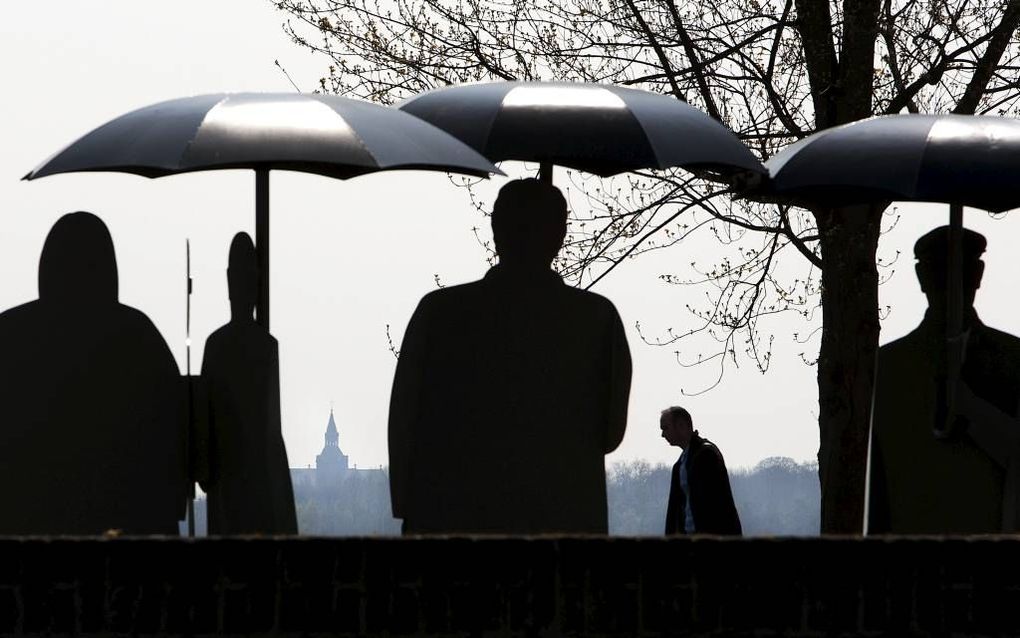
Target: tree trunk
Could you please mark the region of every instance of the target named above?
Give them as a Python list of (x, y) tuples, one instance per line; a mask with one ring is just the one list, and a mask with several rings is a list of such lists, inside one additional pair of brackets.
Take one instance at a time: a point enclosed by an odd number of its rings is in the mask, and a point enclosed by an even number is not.
[[(862, 535), (864, 527), (865, 489), (870, 419), (879, 330), (878, 305), (878, 274), (875, 260), (883, 206), (864, 206), (815, 211), (822, 256), (822, 291), (823, 325), (818, 364), (819, 424), (820, 442), (818, 456), (821, 497), (821, 533)], [(843, 4), (842, 36), (837, 56), (829, 0), (796, 0), (799, 27), (815, 108), (815, 123), (818, 130), (859, 120), (872, 114), (875, 51), (880, 0), (845, 0)]]
[(821, 532), (827, 534), (862, 534), (868, 443), (876, 357), (880, 327), (878, 313), (878, 275), (875, 261), (883, 206), (851, 207), (816, 212), (823, 260), (821, 301), (823, 310), (823, 326), (818, 363), (819, 418), (820, 438), (818, 460), (821, 489)]

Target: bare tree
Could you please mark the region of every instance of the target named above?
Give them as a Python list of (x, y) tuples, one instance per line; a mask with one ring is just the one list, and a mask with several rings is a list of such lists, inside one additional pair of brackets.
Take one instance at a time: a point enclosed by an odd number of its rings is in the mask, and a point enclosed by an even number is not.
[[(901, 112), (1014, 113), (1020, 94), (1016, 32), (1020, 16), (1020, 0), (726, 0), (680, 3), (675, 0), (274, 0), (277, 7), (289, 15), (285, 26), (297, 44), (329, 57), (330, 65), (320, 89), (389, 103), (427, 89), (466, 81), (552, 79), (623, 84), (663, 93), (695, 105), (733, 129), (763, 159), (811, 132), (875, 115)], [(696, 308), (703, 323), (697, 328), (720, 338), (719, 360), (735, 356), (738, 345), (764, 369), (768, 365), (771, 339), (760, 332), (760, 319), (791, 310), (809, 316), (820, 302), (822, 321), (818, 366), (822, 532), (858, 534), (862, 529), (868, 424), (879, 329), (877, 250), (884, 206), (799, 211), (720, 198), (714, 187), (677, 172), (648, 172), (607, 181), (574, 177), (589, 205), (576, 212), (558, 270), (580, 282), (597, 276), (629, 256), (669, 247), (696, 232), (712, 232), (733, 250), (703, 277), (717, 286), (708, 306)], [(793, 253), (807, 260), (804, 273), (777, 265)]]

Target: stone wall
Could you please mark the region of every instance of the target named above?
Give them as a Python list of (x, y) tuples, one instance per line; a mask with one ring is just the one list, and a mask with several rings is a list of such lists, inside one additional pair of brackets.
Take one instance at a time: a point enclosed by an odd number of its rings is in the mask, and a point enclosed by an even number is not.
[(534, 538), (364, 539), (80, 539), (0, 538), (0, 636), (180, 634), (193, 635), (475, 635), (622, 636), (693, 635), (816, 636), (849, 635), (1020, 635), (1020, 541), (1006, 538), (940, 539), (626, 539), (538, 537)]

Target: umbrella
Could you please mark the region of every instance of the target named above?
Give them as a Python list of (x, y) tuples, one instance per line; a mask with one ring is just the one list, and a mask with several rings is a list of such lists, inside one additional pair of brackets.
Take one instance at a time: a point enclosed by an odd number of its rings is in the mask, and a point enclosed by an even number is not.
[(514, 160), (539, 162), (542, 179), (551, 180), (551, 165), (556, 164), (603, 176), (641, 169), (682, 167), (710, 177), (726, 179), (742, 173), (765, 175), (764, 167), (730, 130), (704, 113), (675, 98), (649, 92), (606, 85), (559, 82), (496, 82), (459, 85), (428, 91), (403, 101), (397, 108), (422, 118), (453, 135), (493, 161)]
[(256, 315), (259, 322), (269, 329), (269, 169), (282, 169), (309, 172), (342, 179), (382, 170), (399, 169), (437, 170), (480, 176), (501, 172), (481, 155), (437, 128), (397, 110), (347, 98), (314, 94), (266, 94), (211, 94), (166, 101), (133, 111), (108, 122), (69, 145), (23, 177), (28, 180), (60, 173), (90, 171), (111, 171), (132, 173), (152, 178), (167, 175), (213, 169), (248, 168), (255, 169), (256, 235), (262, 277)]
[(749, 194), (756, 199), (769, 199), (811, 207), (862, 204), (888, 201), (941, 202), (999, 212), (1020, 206), (1020, 191), (1016, 187), (1016, 176), (1020, 166), (1020, 120), (985, 116), (953, 115), (893, 115), (873, 118), (821, 131), (792, 144), (766, 162), (770, 177), (757, 192)]
[[(962, 283), (962, 248), (963, 206), (967, 206), (999, 212), (1020, 206), (1020, 190), (1016, 186), (1016, 177), (1020, 172), (1020, 120), (986, 116), (952, 115), (894, 115), (869, 119), (822, 131), (794, 143), (766, 162), (771, 177), (747, 196), (756, 199), (796, 204), (810, 208), (896, 201), (939, 202), (950, 204), (950, 232), (948, 270), (947, 337), (957, 337), (962, 331), (963, 296)], [(960, 362), (955, 348), (950, 347), (948, 384), (955, 384)]]

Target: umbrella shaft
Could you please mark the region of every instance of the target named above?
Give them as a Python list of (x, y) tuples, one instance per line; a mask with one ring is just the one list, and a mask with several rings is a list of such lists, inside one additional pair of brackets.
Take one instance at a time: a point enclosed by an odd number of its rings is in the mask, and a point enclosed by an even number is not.
[(963, 206), (958, 204), (952, 204), (950, 208), (950, 223), (948, 247), (947, 272), (946, 333), (945, 347), (946, 351), (945, 400), (943, 416), (935, 423), (935, 433), (937, 437), (947, 436), (952, 432), (956, 411), (956, 389), (962, 368), (964, 343), (961, 338), (963, 330), (963, 308), (964, 304), (962, 243), (963, 225)]
[(542, 161), (544, 162), (540, 162), (539, 173), (539, 179), (543, 182), (550, 184), (553, 184), (553, 166), (552, 162)]
[(259, 291), (256, 309), (256, 321), (268, 331), (270, 326), (269, 303), (270, 242), (269, 237), (269, 170), (265, 168), (259, 168), (255, 170), (256, 182), (255, 192), (256, 208), (256, 226), (255, 231), (259, 272), (258, 283)]
[(962, 245), (963, 223), (963, 205), (951, 204), (950, 211), (949, 252), (947, 263), (947, 337), (956, 337), (962, 332), (963, 314), (963, 272)]

